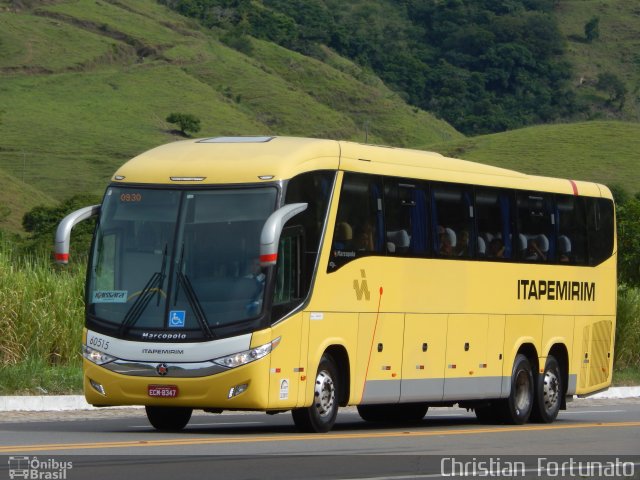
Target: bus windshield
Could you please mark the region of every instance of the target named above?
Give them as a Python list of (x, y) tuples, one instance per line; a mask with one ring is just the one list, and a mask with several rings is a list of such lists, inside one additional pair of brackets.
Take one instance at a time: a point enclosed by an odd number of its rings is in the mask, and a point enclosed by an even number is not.
[(147, 339), (177, 340), (215, 338), (232, 334), (232, 325), (261, 316), (265, 287), (265, 273), (259, 265), (259, 241), (261, 229), (276, 205), (277, 189), (273, 187), (191, 190), (110, 187), (105, 195), (92, 253), (87, 289), (88, 328), (94, 324), (117, 331), (120, 337)]

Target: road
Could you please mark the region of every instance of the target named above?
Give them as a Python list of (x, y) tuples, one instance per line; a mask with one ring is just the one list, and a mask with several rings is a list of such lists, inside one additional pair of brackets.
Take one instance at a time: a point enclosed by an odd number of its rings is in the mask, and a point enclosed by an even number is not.
[[(482, 471), (479, 462), (485, 462), (493, 470), (505, 472), (526, 463), (526, 478), (540, 478), (537, 467), (551, 468), (549, 477), (562, 478), (557, 469), (572, 458), (579, 467), (597, 461), (606, 466), (617, 458), (633, 471), (631, 478), (640, 478), (640, 399), (626, 400), (576, 400), (552, 425), (499, 426), (479, 425), (473, 414), (457, 408), (432, 408), (423, 421), (417, 424), (400, 426), (370, 424), (362, 421), (353, 407), (341, 410), (335, 428), (328, 434), (297, 434), (289, 413), (271, 416), (255, 413), (195, 414), (186, 429), (179, 433), (158, 433), (150, 427), (142, 410), (109, 410), (51, 413), (0, 413), (0, 457), (0, 479), (9, 478), (10, 467), (15, 476), (18, 459), (39, 459), (33, 464), (42, 472), (49, 473), (69, 461), (72, 467), (65, 471), (65, 479), (135, 478), (144, 479), (223, 478), (227, 479), (340, 478), (383, 479), (438, 478), (459, 464)], [(43, 475), (38, 478), (63, 478)]]

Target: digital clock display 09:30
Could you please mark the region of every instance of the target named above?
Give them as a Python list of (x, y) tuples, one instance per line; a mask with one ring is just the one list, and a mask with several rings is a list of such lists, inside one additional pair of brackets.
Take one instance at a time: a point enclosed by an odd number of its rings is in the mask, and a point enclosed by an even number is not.
[(143, 198), (142, 194), (138, 193), (122, 193), (120, 196), (120, 201), (123, 202), (131, 203), (136, 202), (141, 202)]

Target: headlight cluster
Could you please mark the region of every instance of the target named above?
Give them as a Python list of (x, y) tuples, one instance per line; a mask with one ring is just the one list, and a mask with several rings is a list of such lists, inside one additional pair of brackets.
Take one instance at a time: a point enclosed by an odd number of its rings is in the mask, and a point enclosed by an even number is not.
[(233, 368), (244, 365), (264, 357), (270, 353), (280, 343), (281, 337), (279, 337), (274, 340), (266, 344), (249, 350), (218, 358), (213, 360), (216, 364), (229, 368)]
[(98, 365), (102, 365), (110, 362), (116, 360), (116, 357), (107, 354), (96, 350), (84, 344), (82, 349), (83, 353), (83, 357), (94, 363)]

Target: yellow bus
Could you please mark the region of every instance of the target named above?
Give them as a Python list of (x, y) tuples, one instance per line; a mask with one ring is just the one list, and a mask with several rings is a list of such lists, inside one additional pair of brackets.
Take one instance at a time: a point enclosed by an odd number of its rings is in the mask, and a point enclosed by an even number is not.
[(98, 215), (86, 285), (86, 322), (83, 336), (84, 390), (87, 401), (94, 406), (144, 405), (151, 425), (160, 430), (182, 430), (195, 408), (218, 414), (224, 410), (291, 411), (296, 426), (303, 431), (326, 432), (334, 426), (339, 406), (356, 406), (364, 421), (419, 421), (431, 406), (457, 405), (474, 410), (481, 422), (552, 422), (573, 395), (585, 395), (607, 388), (611, 383), (616, 312), (616, 247), (614, 206), (609, 189), (594, 183), (534, 176), (421, 151), (330, 140), (266, 137), (220, 137), (181, 141), (155, 148), (125, 163), (114, 175), (101, 205), (87, 207), (66, 217), (57, 228), (56, 257), (60, 263), (68, 261), (70, 231), (77, 222)]

